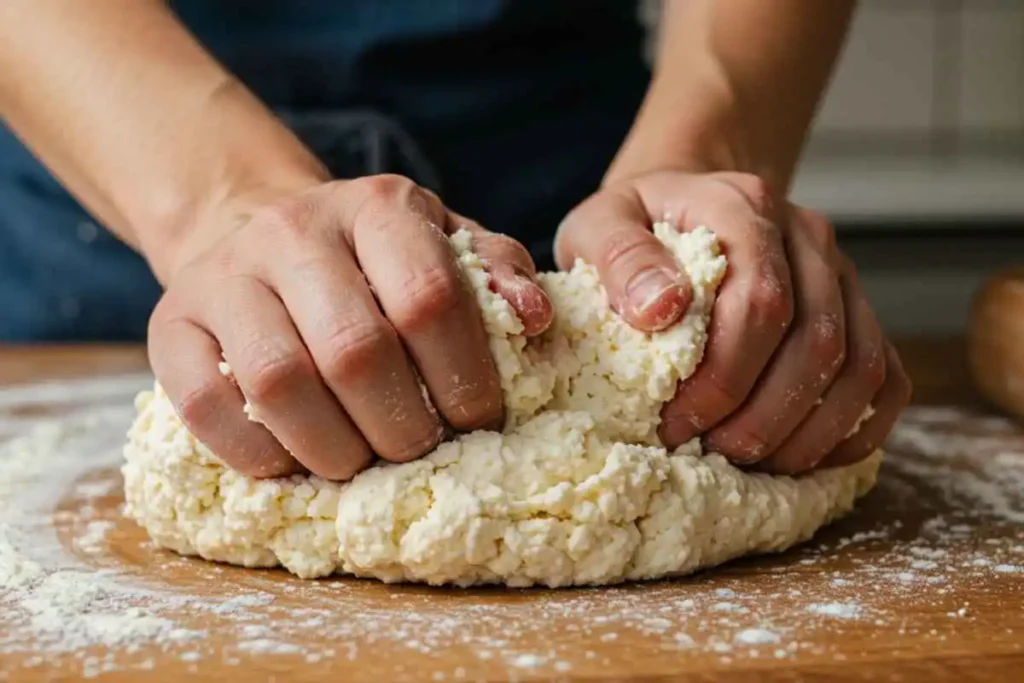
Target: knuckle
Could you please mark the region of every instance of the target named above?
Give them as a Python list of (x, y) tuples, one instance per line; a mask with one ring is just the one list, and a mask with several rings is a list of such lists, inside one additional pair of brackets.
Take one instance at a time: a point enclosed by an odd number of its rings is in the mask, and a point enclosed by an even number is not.
[(246, 459), (236, 466), (232, 464), (232, 468), (247, 476), (259, 479), (274, 478), (289, 476), (300, 472), (301, 468), (293, 458), (282, 452), (280, 448), (274, 447), (265, 450), (261, 453)]
[(748, 294), (748, 302), (752, 318), (757, 326), (765, 328), (774, 327), (788, 328), (792, 322), (795, 314), (795, 304), (793, 295), (791, 290), (774, 271), (770, 271), (753, 281)]
[(821, 457), (806, 451), (792, 451), (786, 453), (784, 457), (774, 456), (768, 460), (763, 462), (766, 465), (760, 469), (777, 475), (792, 476), (811, 470)]
[(371, 465), (374, 455), (367, 446), (361, 444), (347, 449), (344, 457), (335, 459), (311, 468), (314, 474), (330, 481), (346, 481), (351, 479)]
[(741, 404), (745, 397), (734, 382), (723, 379), (714, 374), (708, 374), (698, 392), (701, 397), (701, 404), (714, 407), (714, 417), (719, 418), (728, 414)]
[(829, 313), (825, 313), (817, 315), (809, 321), (807, 336), (807, 349), (808, 357), (814, 362), (818, 369), (824, 369), (829, 372), (836, 370), (844, 363), (846, 355), (846, 342), (843, 325), (837, 316)]
[(745, 426), (741, 428), (731, 427), (720, 430), (713, 430), (709, 438), (709, 444), (717, 451), (731, 460), (742, 463), (752, 463), (764, 459), (770, 453), (770, 440), (757, 426)]
[(406, 177), (396, 174), (380, 174), (363, 178), (358, 181), (361, 189), (366, 195), (367, 200), (376, 203), (386, 203), (405, 200), (416, 191), (417, 187), (413, 181)]
[[(202, 300), (194, 296), (190, 297), (188, 292), (183, 292), (179, 286), (172, 285), (164, 292), (151, 312), (147, 325), (148, 337), (151, 346), (154, 341), (159, 341), (163, 336), (172, 330), (185, 326), (190, 326), (194, 317), (192, 310), (198, 302), (202, 304)], [(188, 277), (189, 273), (183, 271), (182, 277)]]
[(459, 307), (463, 300), (463, 287), (456, 275), (440, 267), (421, 270), (410, 274), (401, 287), (401, 291), (410, 293), (407, 298), (395, 306), (389, 317), (401, 335), (414, 335), (420, 332)]
[(221, 405), (222, 399), (222, 393), (219, 380), (211, 376), (204, 379), (199, 383), (185, 389), (175, 402), (175, 410), (188, 429), (193, 432), (202, 431), (202, 427)]
[(244, 364), (243, 376), (246, 380), (246, 393), (248, 398), (257, 403), (265, 403), (274, 401), (293, 392), (296, 387), (309, 380), (313, 372), (312, 366), (303, 353), (296, 351), (289, 351), (276, 354), (249, 354), (253, 357)]
[(491, 428), (502, 419), (503, 407), (498, 381), (490, 381), (486, 379), (456, 387), (443, 399), (438, 407), (450, 425), (458, 431), (470, 431)]
[(347, 383), (374, 371), (390, 345), (392, 335), (385, 325), (370, 321), (360, 321), (334, 325), (332, 330), (323, 335), (323, 371), (325, 376), (338, 383)]
[(855, 355), (852, 364), (853, 371), (870, 389), (873, 396), (884, 386), (887, 374), (887, 368), (882, 347), (873, 344), (868, 346)]
[(381, 453), (381, 457), (391, 462), (402, 463), (412, 461), (424, 456), (436, 448), (440, 440), (441, 435), (439, 429), (432, 432), (427, 431), (417, 435), (395, 448)]
[(656, 247), (646, 238), (646, 233), (627, 231), (620, 231), (607, 238), (601, 251), (604, 266), (609, 269), (621, 269), (628, 270), (642, 263), (653, 259), (656, 253)]

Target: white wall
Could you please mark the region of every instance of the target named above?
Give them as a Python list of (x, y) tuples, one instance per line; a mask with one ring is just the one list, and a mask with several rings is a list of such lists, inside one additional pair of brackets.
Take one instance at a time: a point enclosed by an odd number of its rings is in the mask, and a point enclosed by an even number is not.
[(1024, 0), (862, 0), (843, 56), (820, 114), (793, 194), (799, 201), (830, 211), (835, 217), (859, 220), (983, 218), (1024, 218)]

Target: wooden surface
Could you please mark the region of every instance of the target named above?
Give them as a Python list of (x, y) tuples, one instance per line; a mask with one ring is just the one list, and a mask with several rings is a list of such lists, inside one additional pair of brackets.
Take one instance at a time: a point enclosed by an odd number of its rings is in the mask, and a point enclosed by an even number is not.
[(969, 337), (969, 362), (974, 382), (989, 401), (1002, 409), (1024, 419), (1024, 265), (994, 275), (977, 294), (973, 303)]
[[(305, 583), (278, 571), (251, 571), (181, 558), (151, 548), (140, 530), (120, 516), (119, 473), (111, 467), (91, 471), (61, 497), (48, 518), (65, 553), (85, 572), (105, 572), (106, 580), (143, 587), (157, 598), (138, 593), (137, 603), (162, 602), (165, 617), (198, 637), (170, 642), (159, 639), (130, 648), (90, 648), (84, 652), (3, 652), (4, 634), (20, 627), (16, 614), (0, 607), (0, 681), (76, 680), (84, 674), (104, 680), (171, 680), (186, 675), (199, 680), (310, 680), (321, 681), (460, 680), (901, 681), (1024, 681), (1024, 504), (1024, 430), (985, 410), (969, 385), (964, 343), (957, 341), (908, 340), (899, 344), (922, 406), (910, 409), (890, 444), (880, 483), (852, 516), (826, 530), (808, 544), (781, 555), (741, 561), (687, 579), (615, 588), (565, 591), (443, 590), (341, 579)], [(145, 369), (145, 355), (137, 349), (0, 350), (0, 385), (52, 377), (75, 377)], [(0, 404), (0, 413), (27, 414), (31, 409), (10, 400)], [(91, 545), (81, 543), (92, 527), (106, 530)]]

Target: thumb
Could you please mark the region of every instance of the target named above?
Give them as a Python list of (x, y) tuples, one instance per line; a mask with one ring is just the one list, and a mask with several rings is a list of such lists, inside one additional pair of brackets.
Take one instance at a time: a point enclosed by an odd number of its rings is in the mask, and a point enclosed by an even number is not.
[(692, 299), (692, 286), (675, 258), (651, 232), (649, 215), (639, 196), (631, 188), (600, 191), (575, 208), (560, 225), (555, 244), (556, 259), (562, 269), (569, 269), (577, 257), (595, 266), (608, 295), (610, 305), (634, 328), (649, 332), (663, 330), (678, 321), (688, 308)]
[(547, 330), (551, 323), (553, 315), (553, 307), (547, 294), (537, 282), (535, 265), (527, 249), (521, 244), (509, 236), (488, 231), (477, 223), (451, 211), (449, 221), (453, 231), (464, 227), (473, 234), (473, 249), (483, 260), (490, 275), (492, 289), (511, 305), (522, 323), (526, 336), (536, 336)]

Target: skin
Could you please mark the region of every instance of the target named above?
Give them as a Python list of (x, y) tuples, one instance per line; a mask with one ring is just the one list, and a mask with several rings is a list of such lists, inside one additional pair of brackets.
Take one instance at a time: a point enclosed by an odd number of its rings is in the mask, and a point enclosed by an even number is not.
[[(150, 321), (149, 348), (152, 365), (188, 428), (232, 467), (261, 478), (307, 470), (330, 479), (347, 479), (369, 464), (373, 454), (401, 463), (433, 450), (446, 431), (497, 427), (503, 418), (499, 384), (475, 303), (444, 239), (462, 225), (470, 228), (497, 291), (515, 307), (530, 335), (545, 331), (553, 313), (524, 247), (449, 211), (438, 197), (397, 175), (334, 181), (310, 152), (189, 35), (162, 3), (154, 1), (15, 0), (0, 4), (0, 116), (99, 220), (145, 256), (166, 290)], [(663, 439), (671, 446), (698, 435), (736, 462), (772, 472), (795, 472), (862, 459), (883, 441), (909, 396), (909, 385), (824, 217), (784, 201), (803, 141), (847, 29), (853, 2), (808, 3), (804, 0), (667, 0), (663, 40), (649, 94), (603, 185), (565, 218), (555, 241), (561, 266), (581, 257), (597, 265), (613, 306), (635, 327), (653, 332), (676, 322), (690, 301), (690, 285), (649, 230), (652, 222), (667, 216), (683, 231), (705, 223), (720, 234), (731, 267), (714, 310), (706, 362), (664, 409)], [(844, 438), (868, 404), (876, 413), (849, 439)], [(243, 392), (264, 424), (245, 419)], [(222, 353), (234, 371), (234, 382), (217, 371)]]

